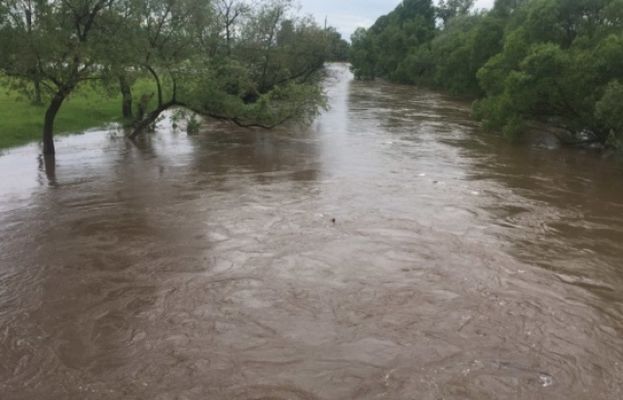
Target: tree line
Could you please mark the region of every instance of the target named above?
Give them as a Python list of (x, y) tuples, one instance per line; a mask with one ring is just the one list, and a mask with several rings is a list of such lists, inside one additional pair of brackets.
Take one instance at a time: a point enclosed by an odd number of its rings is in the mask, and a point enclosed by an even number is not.
[(497, 0), (490, 11), (473, 10), (473, 0), (443, 0), (436, 6), (429, 0), (404, 0), (395, 10), (379, 18), (370, 29), (358, 29), (352, 37), (351, 60), (353, 72), (358, 79), (384, 78), (393, 81), (439, 88), (457, 95), (477, 98), (473, 106), (473, 114), (485, 127), (503, 132), (506, 136), (515, 137), (528, 129), (533, 122), (546, 122), (565, 144), (598, 143), (605, 146), (623, 148), (623, 0)]
[[(152, 125), (164, 111), (173, 107), (183, 107), (199, 114), (230, 121), (241, 126), (269, 128), (290, 120), (309, 120), (324, 106), (325, 100), (317, 78), (326, 60), (342, 59), (347, 44), (333, 28), (319, 27), (311, 18), (296, 16), (291, 0), (271, 0), (255, 3), (239, 0), (0, 0), (0, 77), (10, 86), (28, 94), (32, 102), (46, 104), (42, 137), (44, 154), (54, 154), (54, 120), (63, 103), (83, 85), (101, 85), (122, 95), (121, 111), (132, 127), (131, 136), (135, 136)], [(154, 92), (136, 96), (131, 90), (136, 79), (150, 79), (154, 85)], [(156, 106), (148, 107), (154, 97)]]

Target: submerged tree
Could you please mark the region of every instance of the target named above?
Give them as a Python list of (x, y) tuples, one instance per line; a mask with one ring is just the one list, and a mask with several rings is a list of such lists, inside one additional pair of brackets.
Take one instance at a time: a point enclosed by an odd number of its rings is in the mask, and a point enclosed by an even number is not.
[(617, 17), (617, 13), (611, 14), (612, 6), (621, 3), (615, 0), (569, 2), (561, 0), (537, 0), (524, 3), (514, 15), (501, 52), (490, 59), (478, 73), (479, 80), (486, 93), (486, 97), (475, 105), (475, 113), (489, 128), (500, 129), (509, 136), (520, 134), (529, 120), (541, 120), (558, 127), (567, 134), (560, 137), (563, 142), (572, 144), (592, 142), (611, 145), (618, 141), (612, 139), (612, 135), (621, 135), (620, 128), (612, 120), (612, 104), (617, 95), (617, 81), (623, 78), (623, 25)]
[[(0, 3), (0, 72), (15, 82), (25, 82), (24, 87), (39, 84), (49, 100), (43, 127), (43, 154), (54, 154), (53, 130), (55, 118), (64, 101), (83, 83), (92, 82), (117, 88), (122, 94), (122, 109), (124, 117), (133, 119), (131, 136), (136, 136), (155, 122), (163, 111), (173, 107), (184, 107), (202, 115), (231, 121), (242, 126), (259, 126), (268, 128), (289, 120), (304, 120), (313, 116), (324, 103), (324, 96), (318, 83), (319, 72), (327, 58), (328, 40), (324, 30), (311, 21), (293, 16), (290, 0), (275, 0), (252, 6), (236, 0), (48, 0), (7, 0)], [(155, 86), (154, 94), (146, 93), (139, 97), (137, 108), (133, 110), (132, 82), (139, 76), (151, 80)], [(36, 23), (31, 23), (31, 1), (36, 3), (37, 16)]]
[(20, 6), (18, 2), (8, 3), (8, 13), (11, 17), (4, 23), (1, 42), (4, 56), (0, 60), (0, 70), (9, 77), (19, 81), (37, 82), (50, 97), (44, 118), (43, 135), (43, 154), (55, 154), (53, 136), (55, 118), (64, 101), (80, 84), (96, 78), (100, 73), (101, 65), (99, 61), (103, 53), (107, 51), (110, 33), (100, 22), (105, 12), (109, 11), (115, 0), (65, 0), (63, 1), (39, 1), (37, 9), (37, 25), (23, 23), (31, 18), (30, 8)]
[(405, 0), (391, 12), (379, 18), (368, 30), (358, 29), (351, 38), (352, 43), (351, 54), (352, 69), (356, 77), (371, 79), (382, 77), (401, 82), (406, 82), (410, 80), (405, 76), (403, 63), (418, 47), (429, 43), (434, 38), (436, 14), (431, 0)]
[(356, 77), (362, 79), (381, 77), (395, 81), (442, 88), (456, 94), (481, 98), (474, 105), (474, 116), (483, 121), (485, 127), (498, 130), (510, 137), (520, 135), (535, 119), (560, 128), (555, 132), (567, 132), (558, 136), (566, 143), (598, 143), (610, 146), (622, 146), (623, 132), (615, 119), (623, 74), (623, 0), (497, 0), (492, 10), (485, 12), (470, 12), (472, 0), (443, 0), (436, 9), (436, 25), (432, 27), (430, 9), (425, 0), (406, 0), (393, 11), (378, 19), (370, 29), (356, 31), (352, 38), (351, 63)]
[(351, 69), (356, 77), (354, 78), (365, 80), (377, 78), (376, 67), (376, 60), (378, 56), (375, 50), (374, 35), (364, 28), (358, 28), (351, 37), (351, 46), (349, 58), (351, 62)]
[(293, 23), (297, 47), (278, 42), (277, 38), (289, 11), (289, 2), (268, 3), (257, 9), (238, 8), (240, 15), (231, 12), (232, 2), (225, 2), (225, 11), (221, 8), (214, 9), (190, 2), (177, 8), (161, 0), (141, 0), (152, 5), (142, 16), (140, 20), (154, 20), (143, 27), (142, 64), (154, 80), (157, 90), (157, 106), (136, 121), (132, 137), (137, 135), (156, 120), (163, 111), (173, 107), (185, 107), (201, 115), (230, 121), (241, 126), (269, 128), (293, 119), (307, 119), (315, 114), (325, 100), (315, 77), (324, 64), (325, 52), (320, 29), (304, 19)]
[(329, 61), (341, 62), (345, 62), (349, 60), (350, 45), (335, 28), (327, 27), (325, 30), (325, 34), (327, 37), (327, 57)]

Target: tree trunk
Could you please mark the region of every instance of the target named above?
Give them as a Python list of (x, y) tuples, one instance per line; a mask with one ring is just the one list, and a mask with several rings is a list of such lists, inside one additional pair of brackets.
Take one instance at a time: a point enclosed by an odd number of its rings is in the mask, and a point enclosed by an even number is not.
[(35, 105), (39, 106), (43, 104), (41, 90), (41, 86), (39, 78), (35, 78), (33, 84), (34, 82), (34, 97), (33, 101), (34, 105)]
[(229, 56), (231, 56), (231, 35), (229, 21), (227, 21), (226, 26), (226, 36), (227, 54)]
[(132, 106), (132, 102), (133, 100), (131, 88), (127, 81), (126, 77), (124, 75), (120, 75), (119, 78), (120, 89), (122, 96), (122, 114), (125, 119), (130, 119), (133, 117)]
[(158, 107), (162, 107), (163, 103), (163, 95), (161, 82), (159, 77), (157, 73), (151, 66), (147, 65), (146, 66), (147, 70), (148, 70), (154, 79), (157, 86), (158, 106)]
[(56, 185), (56, 173), (55, 169), (56, 165), (55, 160), (55, 155), (43, 155), (42, 166), (48, 181), (48, 184), (52, 186)]
[(133, 132), (129, 136), (130, 139), (134, 139), (150, 125), (157, 120), (161, 113), (172, 107), (180, 105), (180, 104), (173, 100), (161, 105), (140, 120), (135, 123)]
[(65, 95), (61, 92), (57, 92), (52, 99), (46, 111), (44, 122), (43, 133), (43, 155), (55, 155), (55, 150), (53, 138), (54, 130), (54, 124), (56, 116), (62, 104), (65, 99)]

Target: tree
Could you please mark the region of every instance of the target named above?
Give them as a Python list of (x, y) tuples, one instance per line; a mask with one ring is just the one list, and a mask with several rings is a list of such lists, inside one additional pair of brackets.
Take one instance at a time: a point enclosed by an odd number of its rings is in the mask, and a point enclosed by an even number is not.
[[(18, 27), (24, 36), (19, 44), (27, 47), (31, 52), (33, 48), (40, 20), (41, 13), (44, 9), (46, 5), (42, 0), (7, 0), (3, 6), (6, 11), (7, 25)], [(27, 72), (31, 77), (30, 82), (18, 82), (24, 84), (21, 88), (28, 96), (35, 105), (42, 105), (42, 98), (41, 81), (37, 64), (37, 60), (33, 58), (32, 63)], [(13, 83), (19, 83), (14, 81)]]
[(329, 27), (325, 29), (325, 34), (327, 37), (327, 60), (332, 61), (343, 62), (348, 61), (349, 55), (350, 45), (347, 41), (343, 39), (341, 34), (334, 28)]
[(470, 11), (474, 4), (474, 0), (441, 0), (437, 8), (437, 13), (438, 17), (442, 19), (444, 27), (452, 18), (459, 16), (464, 16), (468, 15)]
[[(6, 0), (0, 3), (0, 70), (14, 82), (20, 82), (24, 90), (33, 83), (40, 84), (49, 101), (45, 116), (43, 132), (43, 152), (47, 155), (54, 154), (53, 129), (56, 115), (64, 102), (81, 84), (91, 82), (122, 93), (122, 114), (132, 120), (132, 138), (152, 126), (164, 110), (180, 106), (202, 115), (230, 121), (242, 126), (271, 127), (289, 120), (308, 120), (325, 104), (318, 78), (329, 53), (332, 31), (320, 28), (311, 20), (294, 16), (290, 0), (273, 0), (254, 6), (235, 0)], [(137, 110), (133, 110), (132, 84), (138, 77), (151, 79), (155, 88), (154, 93), (145, 93), (139, 97)], [(31, 18), (35, 9), (36, 19)]]
[(82, 83), (95, 78), (99, 73), (98, 54), (106, 50), (109, 34), (99, 21), (105, 12), (111, 8), (115, 0), (65, 0), (61, 2), (39, 2), (37, 25), (22, 22), (31, 19), (31, 10), (27, 7), (9, 6), (10, 21), (5, 22), (3, 37), (5, 55), (0, 61), (0, 70), (10, 77), (22, 81), (39, 82), (51, 96), (45, 113), (43, 131), (43, 153), (50, 156), (55, 152), (53, 138), (55, 118), (62, 104), (73, 91)]
[(623, 25), (615, 18), (610, 19), (607, 12), (611, 1), (581, 1), (570, 3), (566, 0), (535, 0), (523, 4), (511, 19), (514, 29), (506, 35), (503, 51), (491, 59), (478, 73), (481, 86), (485, 89), (487, 97), (475, 104), (475, 115), (484, 121), (487, 126), (493, 129), (501, 129), (508, 134), (516, 135), (522, 132), (528, 120), (541, 120), (561, 128), (568, 133), (560, 139), (567, 143), (597, 142), (608, 145), (613, 130), (617, 130), (608, 116), (612, 99), (616, 98), (616, 85), (612, 82), (623, 77), (623, 43), (621, 36)]
[(408, 75), (404, 70), (405, 60), (415, 47), (428, 43), (434, 37), (435, 29), (435, 10), (430, 0), (405, 0), (386, 16), (381, 16), (369, 30), (357, 30), (351, 39), (352, 43), (351, 58), (352, 68), (357, 78), (370, 79), (381, 77), (404, 82), (409, 81)]
[(351, 37), (351, 44), (350, 55), (351, 67), (356, 79), (373, 79), (377, 76), (376, 71), (376, 63), (377, 53), (375, 49), (375, 45), (372, 33), (363, 28), (358, 28)]
[(480, 98), (474, 103), (473, 114), (488, 128), (501, 131), (510, 138), (519, 135), (536, 119), (554, 126), (567, 133), (559, 136), (563, 142), (576, 144), (591, 142), (621, 146), (620, 126), (613, 120), (619, 111), (616, 105), (620, 94), (620, 83), (623, 79), (623, 0), (497, 0), (490, 12), (471, 12), (472, 0), (443, 0), (436, 9), (436, 18), (442, 22), (435, 28), (430, 3), (425, 0), (410, 0), (403, 2), (390, 13), (379, 18), (369, 30), (360, 29), (352, 37), (351, 60), (353, 70), (357, 79), (372, 79), (378, 76), (394, 81), (442, 88), (456, 94)]
[(602, 97), (596, 105), (596, 116), (605, 126), (608, 131), (607, 143), (613, 146), (619, 148), (623, 147), (623, 118), (620, 117), (623, 115), (623, 85), (617, 80), (613, 80), (608, 85)]
[(217, 0), (216, 6), (217, 8), (217, 18), (219, 26), (219, 30), (223, 30), (225, 37), (225, 46), (227, 55), (231, 55), (232, 42), (236, 31), (236, 23), (250, 11), (250, 7), (246, 4), (236, 0)]
[[(292, 119), (307, 119), (316, 113), (324, 98), (313, 76), (324, 65), (325, 55), (322, 31), (303, 19), (293, 24), (292, 38), (283, 38), (282, 43), (277, 42), (279, 29), (287, 19), (289, 2), (276, 2), (245, 10), (245, 18), (240, 19), (236, 28), (240, 35), (214, 35), (214, 30), (220, 32), (223, 28), (216, 18), (216, 26), (205, 25), (206, 21), (215, 21), (211, 16), (222, 14), (223, 10), (206, 7), (199, 13), (201, 5), (190, 0), (186, 3), (177, 3), (175, 7), (163, 0), (140, 0), (148, 4), (139, 20), (148, 21), (142, 24), (142, 64), (152, 77), (157, 89), (157, 106), (136, 121), (132, 136), (138, 135), (154, 122), (163, 111), (173, 107), (184, 107), (204, 116), (231, 121), (241, 126), (255, 126), (269, 128)], [(214, 51), (214, 45), (218, 48), (225, 44), (226, 52)]]

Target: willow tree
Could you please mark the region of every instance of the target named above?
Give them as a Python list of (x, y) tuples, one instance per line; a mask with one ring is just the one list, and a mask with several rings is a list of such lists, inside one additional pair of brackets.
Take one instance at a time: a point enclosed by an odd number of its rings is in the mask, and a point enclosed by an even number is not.
[[(270, 128), (292, 119), (305, 120), (313, 116), (324, 102), (324, 97), (317, 81), (311, 77), (322, 68), (325, 58), (325, 48), (320, 28), (306, 20), (297, 20), (295, 32), (300, 40), (298, 48), (277, 43), (277, 37), (283, 22), (291, 18), (289, 1), (268, 2), (254, 8), (240, 8), (232, 15), (221, 3), (209, 4), (204, 1), (187, 0), (173, 4), (164, 0), (136, 0), (144, 5), (137, 8), (140, 30), (137, 36), (137, 49), (142, 58), (141, 65), (150, 75), (156, 87), (157, 105), (135, 122), (132, 136), (137, 136), (155, 121), (165, 110), (175, 107), (183, 107), (203, 116), (230, 121), (240, 126)], [(299, 65), (302, 60), (305, 64), (304, 68)], [(226, 6), (235, 6), (229, 1)]]
[(9, 17), (5, 19), (1, 38), (3, 55), (0, 59), (0, 70), (9, 77), (20, 81), (37, 82), (49, 96), (43, 124), (43, 154), (50, 155), (55, 153), (53, 137), (55, 118), (64, 101), (81, 83), (94, 79), (100, 74), (99, 54), (106, 51), (111, 28), (99, 22), (116, 0), (40, 0), (37, 5), (37, 23), (33, 25), (31, 8), (23, 6), (23, 2), (10, 0), (5, 3)]
[(525, 2), (512, 16), (508, 31), (504, 38), (504, 49), (488, 61), (478, 72), (479, 81), (487, 96), (475, 104), (475, 114), (489, 128), (502, 130), (508, 136), (517, 136), (524, 132), (531, 122), (537, 120), (559, 128), (557, 134), (563, 143), (574, 145), (592, 143), (620, 147), (623, 140), (621, 126), (613, 117), (620, 109), (617, 104), (621, 99), (620, 83), (623, 77), (623, 3), (619, 0), (586, 1), (541, 0)]
[(351, 59), (353, 71), (356, 77), (363, 79), (373, 79), (377, 77), (387, 78), (394, 81), (405, 82), (413, 79), (406, 79), (405, 75), (413, 75), (412, 73), (404, 74), (404, 64), (421, 64), (420, 60), (413, 62), (414, 51), (418, 53), (419, 47), (424, 47), (426, 51), (436, 32), (436, 10), (431, 0), (403, 0), (395, 9), (388, 14), (380, 17), (368, 30), (359, 29), (354, 33), (352, 38)]
[[(45, 11), (46, 3), (42, 0), (7, 0), (0, 4), (0, 26), (11, 27), (17, 27), (21, 32), (19, 45), (24, 47), (24, 53), (33, 54), (33, 46), (36, 41), (38, 32), (42, 21), (41, 15)], [(39, 75), (38, 60), (34, 57), (24, 60), (25, 75), (32, 77), (29, 81), (15, 81), (9, 82), (26, 93), (35, 105), (42, 105), (42, 93)], [(3, 32), (7, 45), (16, 44), (13, 40), (17, 37), (8, 32)], [(10, 54), (7, 48), (2, 54)], [(30, 62), (30, 66), (26, 65)], [(3, 25), (2, 20), (5, 21)]]
[[(293, 13), (290, 0), (274, 0), (251, 6), (235, 1), (181, 0), (3, 0), (0, 4), (0, 72), (19, 82), (38, 82), (49, 100), (43, 127), (43, 154), (54, 154), (54, 120), (64, 101), (82, 84), (89, 81), (110, 85), (115, 80), (123, 93), (123, 109), (126, 116), (130, 115), (128, 103), (132, 102), (129, 86), (130, 78), (140, 75), (154, 81), (156, 106), (149, 110), (144, 96), (133, 124), (132, 138), (153, 124), (164, 111), (174, 107), (183, 107), (202, 115), (230, 121), (242, 126), (272, 127), (286, 121), (308, 119), (317, 113), (325, 100), (317, 79), (326, 57), (326, 34), (310, 20), (297, 18)], [(36, 23), (32, 23), (31, 1), (36, 1)]]
[(232, 44), (235, 39), (236, 31), (238, 26), (238, 22), (246, 16), (250, 12), (251, 7), (243, 1), (237, 0), (216, 0), (216, 22), (218, 23), (217, 30), (220, 34), (224, 35), (225, 49), (227, 55), (231, 56)]

